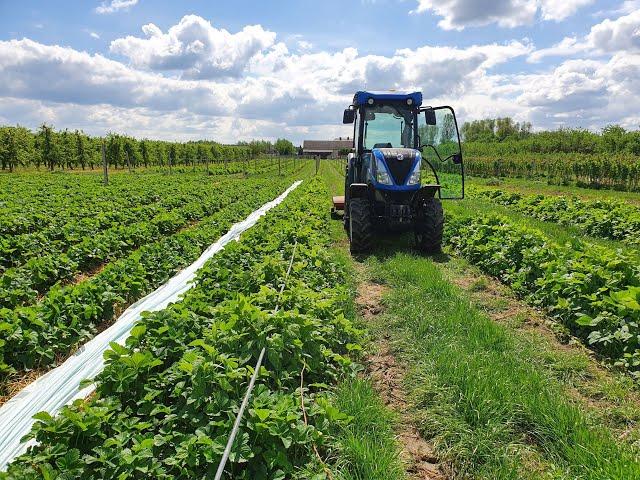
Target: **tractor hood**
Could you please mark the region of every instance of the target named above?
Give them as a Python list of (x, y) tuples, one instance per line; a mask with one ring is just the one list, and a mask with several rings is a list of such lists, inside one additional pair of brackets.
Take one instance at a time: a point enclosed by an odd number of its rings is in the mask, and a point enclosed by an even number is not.
[(407, 181), (417, 161), (420, 161), (421, 155), (419, 151), (411, 148), (374, 148), (371, 153), (379, 160), (383, 160), (396, 186), (403, 186)]

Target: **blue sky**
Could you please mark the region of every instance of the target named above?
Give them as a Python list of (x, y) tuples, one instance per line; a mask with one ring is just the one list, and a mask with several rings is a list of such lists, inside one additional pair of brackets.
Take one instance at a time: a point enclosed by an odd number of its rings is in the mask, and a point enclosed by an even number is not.
[(0, 1), (0, 122), (35, 127), (44, 121), (60, 128), (81, 128), (94, 135), (114, 131), (156, 138), (215, 138), (223, 141), (284, 136), (294, 139), (332, 137), (346, 133), (339, 120), (354, 91), (361, 88), (421, 89), (429, 102), (454, 104), (462, 120), (505, 115), (532, 122), (536, 128), (575, 126), (596, 129), (613, 122), (635, 129), (640, 124), (640, 0), (417, 0), (301, 1), (161, 2), (149, 0), (62, 1)]

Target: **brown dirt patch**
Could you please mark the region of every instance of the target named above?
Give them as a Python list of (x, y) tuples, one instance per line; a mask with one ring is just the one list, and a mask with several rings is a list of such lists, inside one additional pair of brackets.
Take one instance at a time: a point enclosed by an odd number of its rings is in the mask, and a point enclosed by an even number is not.
[[(368, 376), (381, 396), (385, 405), (399, 414), (400, 420), (398, 427), (397, 438), (402, 448), (401, 457), (404, 461), (409, 478), (419, 480), (441, 480), (445, 478), (440, 467), (432, 445), (423, 438), (411, 422), (411, 405), (407, 398), (402, 382), (406, 372), (406, 367), (398, 362), (390, 347), (387, 337), (376, 342), (376, 351), (368, 356), (365, 361)], [(365, 320), (369, 320), (383, 311), (382, 297), (388, 288), (382, 285), (364, 282), (359, 285), (356, 300), (359, 309)]]
[(0, 406), (4, 405), (10, 399), (24, 388), (46, 372), (48, 370), (40, 369), (36, 369), (28, 372), (23, 372), (19, 378), (7, 381), (2, 387), (3, 395), (0, 395)]
[[(10, 399), (28, 385), (47, 372), (63, 363), (77, 352), (89, 339), (72, 347), (68, 351), (57, 353), (54, 365), (27, 371), (18, 371), (13, 378), (9, 378), (0, 385), (0, 406), (4, 405)], [(111, 326), (130, 305), (118, 305), (114, 307), (114, 315), (109, 319), (104, 320), (95, 326), (96, 330), (94, 334), (91, 338), (93, 338)]]

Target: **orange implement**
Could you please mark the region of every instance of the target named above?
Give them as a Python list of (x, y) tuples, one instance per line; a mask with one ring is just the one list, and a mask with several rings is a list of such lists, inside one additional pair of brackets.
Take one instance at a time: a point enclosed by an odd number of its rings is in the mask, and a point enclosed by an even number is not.
[(344, 210), (345, 201), (345, 197), (343, 196), (333, 196), (332, 198), (333, 206), (334, 210)]

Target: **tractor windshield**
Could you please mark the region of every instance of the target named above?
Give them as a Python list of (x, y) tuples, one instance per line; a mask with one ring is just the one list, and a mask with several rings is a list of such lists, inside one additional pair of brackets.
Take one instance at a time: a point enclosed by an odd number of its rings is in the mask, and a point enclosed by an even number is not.
[(365, 107), (364, 116), (364, 131), (363, 146), (365, 150), (370, 150), (373, 148), (398, 148), (403, 147), (410, 148), (414, 148), (414, 127), (413, 123), (414, 115), (414, 111), (405, 105), (399, 103), (397, 104), (377, 104)]

